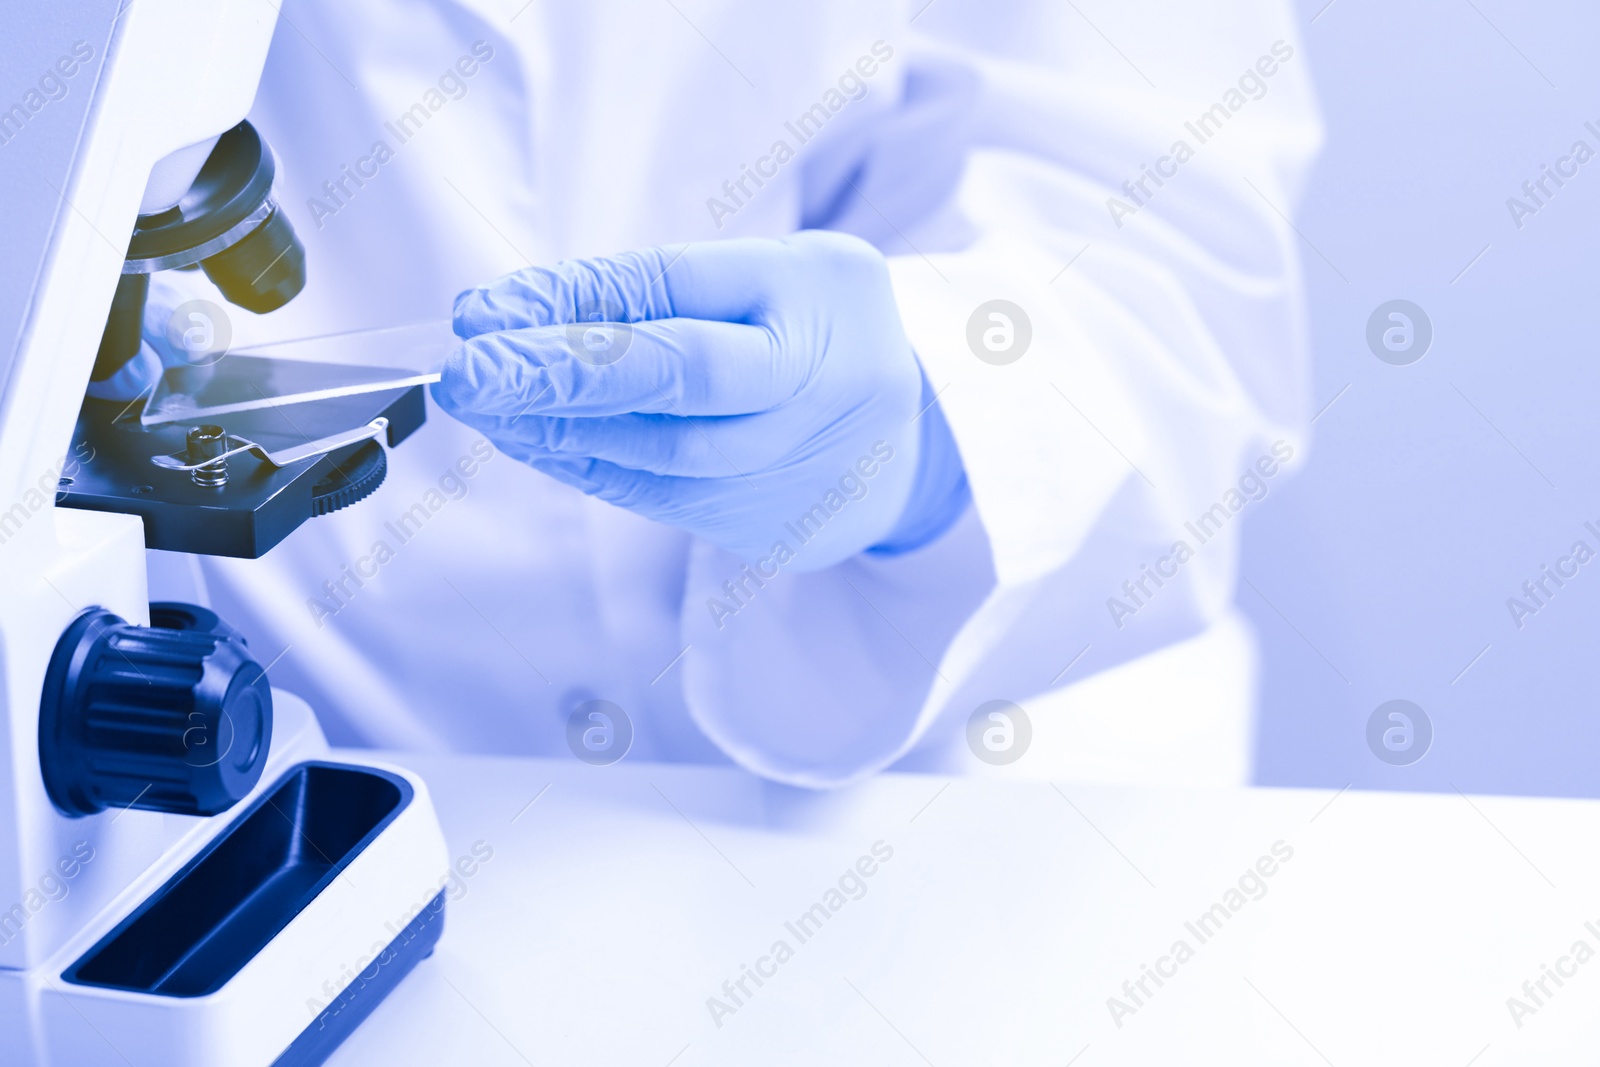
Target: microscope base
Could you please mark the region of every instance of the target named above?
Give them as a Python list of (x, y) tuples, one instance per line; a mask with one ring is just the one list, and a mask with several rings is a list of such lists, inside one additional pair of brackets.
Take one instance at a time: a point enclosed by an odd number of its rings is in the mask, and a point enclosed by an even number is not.
[(301, 1067), (320, 1064), (434, 946), (444, 928), (442, 883), (448, 855), (422, 779), (400, 769), (314, 759), (292, 765), (177, 871), (133, 905), (87, 931), (49, 962), (23, 975), (37, 1022), (35, 1060), (48, 1064), (125, 1064), (134, 1067)]
[(430, 956), (443, 930), (445, 897), (442, 891), (378, 957), (371, 966), (372, 978), (364, 970), (273, 1063), (271, 1067), (319, 1067), (418, 963)]

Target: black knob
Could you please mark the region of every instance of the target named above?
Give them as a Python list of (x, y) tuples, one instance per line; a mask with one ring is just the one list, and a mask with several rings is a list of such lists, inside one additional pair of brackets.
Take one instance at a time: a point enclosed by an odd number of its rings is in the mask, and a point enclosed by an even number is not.
[(266, 761), (272, 729), (272, 700), (264, 671), (250, 655), (241, 636), (207, 609), (176, 603), (151, 604), (151, 627), (133, 626), (107, 610), (92, 607), (78, 616), (59, 639), (47, 672), (41, 704), (39, 747), (44, 782), (52, 802), (67, 815), (80, 816), (122, 806), (192, 815), (217, 815), (244, 797), (259, 780)]

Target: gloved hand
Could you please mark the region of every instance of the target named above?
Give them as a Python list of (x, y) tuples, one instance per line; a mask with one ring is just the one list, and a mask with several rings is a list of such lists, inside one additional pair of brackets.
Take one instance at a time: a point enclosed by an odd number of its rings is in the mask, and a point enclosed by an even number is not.
[(112, 375), (102, 381), (89, 383), (87, 395), (93, 398), (117, 401), (131, 401), (149, 391), (168, 368), (184, 366), (208, 366), (222, 359), (227, 351), (231, 328), (227, 322), (227, 313), (219, 304), (206, 299), (194, 299), (169, 272), (153, 275), (142, 315), (140, 351)]
[(692, 532), (754, 564), (805, 571), (826, 567), (866, 550), (889, 553), (911, 550), (937, 537), (959, 517), (969, 498), (965, 474), (949, 428), (902, 330), (884, 259), (870, 244), (836, 233), (804, 232), (780, 240), (744, 239), (654, 249), (519, 271), (457, 297), (453, 325), (465, 342), (450, 358), (432, 394), (444, 410), (484, 433), (503, 451), (590, 495)]

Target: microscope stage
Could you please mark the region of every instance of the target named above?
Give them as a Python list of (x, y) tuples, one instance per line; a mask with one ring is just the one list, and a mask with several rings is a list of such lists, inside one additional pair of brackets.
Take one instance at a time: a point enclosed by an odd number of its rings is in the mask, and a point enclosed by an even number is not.
[[(183, 454), (190, 423), (142, 426), (136, 407), (116, 402), (85, 399), (73, 438), (73, 461), (61, 479), (56, 503), (70, 507), (137, 514), (144, 520), (146, 547), (171, 551), (249, 558), (262, 556), (306, 520), (360, 499), (381, 481), (387, 464), (382, 447), (371, 440), (278, 467), (248, 452), (228, 459), (225, 485), (198, 485), (187, 471), (164, 469), (153, 462), (154, 457)], [(362, 426), (379, 417), (387, 419), (386, 445), (396, 447), (426, 420), (423, 386), (411, 386), (205, 417), (205, 421), (275, 451)]]

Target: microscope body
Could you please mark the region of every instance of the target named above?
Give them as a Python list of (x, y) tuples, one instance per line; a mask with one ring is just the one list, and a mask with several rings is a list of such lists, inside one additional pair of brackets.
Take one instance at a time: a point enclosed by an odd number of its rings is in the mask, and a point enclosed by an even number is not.
[[(318, 1063), (440, 936), (445, 846), (423, 782), (408, 771), (331, 758), (312, 710), (292, 695), (268, 689), (260, 664), (280, 650), (254, 650), (203, 609), (148, 604), (145, 518), (130, 512), (57, 506), (76, 455), (75, 432), (128, 258), (130, 236), (154, 203), (177, 200), (199, 175), (217, 138), (238, 127), (253, 101), (278, 12), (262, 0), (86, 0), (40, 6), (5, 0), (9, 29), (0, 39), (0, 67), (30, 87), (16, 100), (0, 100), (0, 226), (8, 247), (0, 262), (0, 1023), (6, 1064), (249, 1067)], [(186, 757), (178, 763), (137, 738), (176, 725)]]

